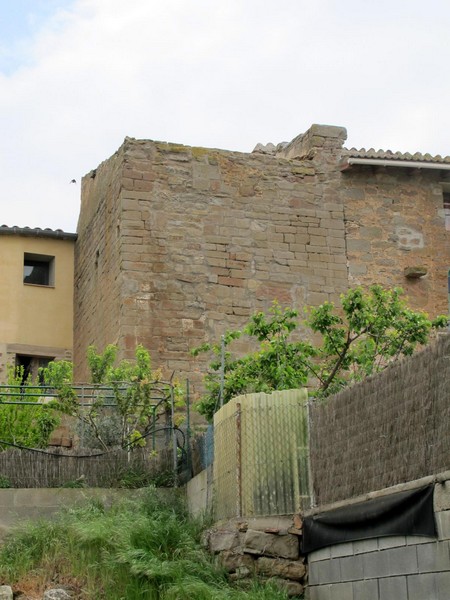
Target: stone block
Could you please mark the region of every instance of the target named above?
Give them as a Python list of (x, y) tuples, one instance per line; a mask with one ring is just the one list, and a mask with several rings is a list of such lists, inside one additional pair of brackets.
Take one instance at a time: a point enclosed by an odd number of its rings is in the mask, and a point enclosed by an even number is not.
[(379, 553), (386, 553), (388, 557), (389, 569), (390, 575), (400, 575), (414, 573), (418, 571), (416, 547), (412, 546), (404, 546), (404, 547), (388, 549), (383, 551), (381, 549)]
[(284, 591), (288, 597), (300, 597), (303, 593), (304, 589), (303, 585), (298, 582), (294, 581), (286, 580), (278, 578), (271, 578), (270, 581), (276, 585), (280, 589)]
[(282, 534), (287, 533), (288, 528), (292, 526), (293, 521), (292, 517), (282, 516), (270, 516), (268, 517), (254, 517), (247, 519), (248, 525), (248, 529), (259, 531), (264, 531), (270, 528), (274, 528), (278, 529)]
[(388, 551), (379, 551), (363, 555), (363, 561), (364, 577), (367, 579), (384, 577), (388, 577), (391, 573), (388, 557)]
[(379, 597), (378, 592), (378, 581), (374, 579), (372, 580), (366, 580), (356, 581), (352, 583), (353, 589), (353, 596), (354, 600), (378, 600)]
[(64, 588), (56, 588), (45, 591), (43, 596), (43, 600), (71, 600), (74, 596)]
[(338, 583), (330, 585), (330, 595), (333, 600), (360, 600), (354, 597), (353, 592), (353, 584), (349, 582), (350, 583)]
[(353, 542), (353, 554), (368, 553), (378, 551), (378, 539), (369, 539), (365, 540), (360, 540)]
[(435, 574), (415, 574), (407, 577), (408, 600), (433, 600), (436, 598), (437, 590)]
[(272, 577), (279, 577), (284, 579), (297, 580), (301, 580), (304, 576), (306, 572), (305, 565), (300, 561), (290, 561), (285, 559), (261, 557), (256, 560), (256, 571), (261, 574)]
[(305, 600), (333, 600), (331, 594), (330, 585), (322, 585), (320, 586), (308, 586), (306, 589), (307, 593), (305, 595)]
[(404, 546), (406, 545), (406, 536), (389, 536), (387, 537), (383, 537), (378, 539), (378, 546), (380, 550), (397, 547)]
[(347, 248), (349, 252), (370, 252), (371, 247), (369, 242), (365, 240), (361, 239), (347, 239)]
[(330, 549), (331, 551), (331, 558), (335, 558), (344, 556), (348, 556), (353, 555), (353, 546), (352, 542), (347, 542), (345, 543), (337, 544), (333, 546), (332, 545)]
[(438, 512), (446, 510), (450, 510), (450, 481), (446, 481), (441, 483), (436, 483), (434, 491), (434, 508), (436, 512)]
[[(379, 591), (379, 600), (408, 600), (408, 590), (407, 586), (406, 577), (402, 576), (403, 577), (395, 577), (383, 578), (378, 581)], [(426, 600), (423, 597), (422, 600)]]
[(211, 531), (209, 538), (209, 546), (210, 552), (215, 554), (227, 550), (231, 550), (239, 545), (239, 539), (238, 534), (236, 530), (222, 530), (219, 529)]
[(244, 552), (261, 555), (265, 555), (295, 560), (299, 558), (299, 542), (297, 536), (289, 534), (283, 535), (272, 534), (249, 529), (246, 533), (244, 543)]
[(450, 572), (445, 572), (435, 574), (435, 584), (436, 588), (437, 600), (447, 600), (450, 596)]
[(439, 540), (450, 539), (450, 510), (447, 511), (442, 511), (435, 514), (437, 528)]
[(351, 556), (339, 558), (340, 562), (341, 575), (342, 581), (355, 581), (360, 580), (364, 578), (363, 562), (362, 555), (358, 555), (354, 556)]
[(448, 541), (442, 541), (440, 542), (435, 542), (427, 544), (422, 544), (417, 546), (416, 549), (418, 560), (418, 572), (422, 573), (440, 571), (450, 571), (450, 546)]
[(245, 567), (251, 571), (253, 571), (255, 567), (255, 561), (253, 557), (247, 554), (238, 553), (237, 551), (229, 550), (224, 550), (218, 554), (217, 559), (217, 563), (228, 572), (234, 572), (238, 569)]
[(342, 140), (347, 140), (347, 132), (346, 128), (338, 126), (334, 126), (317, 124), (313, 124), (310, 128), (306, 133), (312, 136), (318, 136), (328, 138), (334, 138)]
[(3, 585), (1, 586), (0, 587), (0, 600), (13, 600), (13, 592), (11, 587), (7, 585)]
[(367, 266), (363, 264), (359, 264), (351, 263), (349, 265), (349, 273), (352, 275), (365, 275), (367, 272)]

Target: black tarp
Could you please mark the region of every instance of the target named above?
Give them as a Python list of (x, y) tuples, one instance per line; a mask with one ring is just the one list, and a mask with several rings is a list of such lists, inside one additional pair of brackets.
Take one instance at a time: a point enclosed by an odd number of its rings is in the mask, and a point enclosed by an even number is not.
[(436, 531), (433, 507), (433, 498), (434, 484), (421, 488), (400, 492), (332, 510), (309, 517), (304, 517), (303, 528), (302, 549), (303, 553), (308, 553), (318, 549), (340, 543), (365, 539), (398, 535), (414, 535), (436, 537)]

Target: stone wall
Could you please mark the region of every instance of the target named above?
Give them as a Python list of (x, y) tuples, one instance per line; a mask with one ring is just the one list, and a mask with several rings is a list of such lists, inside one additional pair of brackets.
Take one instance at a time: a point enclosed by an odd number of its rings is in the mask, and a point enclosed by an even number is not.
[[(27, 489), (0, 489), (0, 539), (14, 527), (19, 525), (24, 521), (32, 519), (52, 517), (63, 509), (80, 505), (91, 500), (96, 500), (108, 506), (123, 499), (132, 498), (141, 493), (139, 490), (107, 489), (95, 488), (75, 489), (51, 488)], [(168, 494), (172, 494), (174, 490), (167, 490)]]
[(281, 517), (262, 517), (246, 519), (225, 521), (215, 526), (204, 534), (204, 543), (209, 552), (216, 556), (216, 561), (228, 574), (229, 579), (233, 581), (245, 579), (257, 575), (260, 580), (268, 580), (287, 592), (288, 597), (298, 597), (303, 594), (306, 577), (305, 557), (300, 554), (301, 520), (297, 515)]
[[(347, 253), (349, 268), (349, 285), (369, 285), (374, 282), (380, 282), (387, 286), (402, 286), (412, 307), (427, 311), (432, 315), (448, 312), (447, 287), (447, 274), (450, 267), (450, 240), (443, 221), (442, 181), (447, 179), (447, 175), (435, 170), (425, 171), (396, 168), (375, 168), (353, 166), (351, 170), (343, 172), (341, 179), (341, 196), (344, 207)], [(427, 276), (422, 278), (408, 278), (404, 276), (405, 269), (419, 267), (426, 267)]]
[(121, 250), (121, 228), (126, 227), (122, 220), (122, 211), (121, 196), (123, 155), (120, 151), (83, 179), (81, 209), (78, 225), (79, 235), (75, 249), (74, 314), (74, 352), (75, 380), (81, 382), (89, 380), (85, 361), (87, 346), (94, 344), (101, 351), (108, 343), (118, 343), (120, 327), (123, 316), (123, 277), (120, 264)]
[[(315, 125), (287, 145), (248, 154), (127, 138), (116, 154), (84, 178), (76, 257), (75, 316), (75, 359), (77, 380), (86, 379), (85, 351), (88, 344), (118, 343), (123, 357), (130, 357), (138, 342), (149, 347), (155, 366), (162, 366), (167, 374), (189, 375), (195, 396), (205, 363), (190, 358), (189, 350), (200, 343), (216, 339), (228, 329), (241, 327), (255, 310), (266, 310), (274, 299), (297, 308), (336, 300), (352, 283), (377, 283), (406, 286), (413, 305), (427, 308), (432, 315), (447, 311), (447, 272), (450, 261), (450, 245), (446, 242), (439, 180), (447, 178), (441, 171), (376, 167), (355, 167), (341, 172), (345, 128)], [(419, 263), (428, 268), (428, 275), (412, 282), (404, 278), (403, 268)]]
[[(76, 342), (74, 351), (78, 379), (87, 378), (84, 355), (87, 344), (119, 343), (123, 356), (130, 356), (137, 343), (142, 343), (150, 349), (155, 365), (164, 366), (167, 372), (192, 373), (199, 365), (190, 360), (188, 353), (191, 348), (208, 339), (217, 338), (227, 329), (241, 326), (254, 311), (268, 308), (273, 300), (298, 307), (336, 299), (347, 286), (343, 212), (336, 188), (339, 173), (336, 159), (333, 168), (324, 168), (320, 160), (276, 157), (259, 153), (247, 154), (189, 147), (164, 143), (126, 139), (119, 152), (84, 179), (76, 258), (75, 319)], [(333, 134), (330, 144), (337, 155), (346, 130), (329, 128)], [(316, 143), (324, 143), (325, 137), (316, 136)]]

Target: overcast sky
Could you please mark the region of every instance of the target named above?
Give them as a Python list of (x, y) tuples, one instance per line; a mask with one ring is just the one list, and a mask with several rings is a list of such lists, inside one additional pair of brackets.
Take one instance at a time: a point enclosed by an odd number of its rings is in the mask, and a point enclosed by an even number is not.
[(251, 152), (256, 143), (288, 141), (316, 122), (344, 126), (348, 129), (347, 146), (450, 154), (450, 74), (450, 2), (446, 0), (270, 0), (0, 0), (0, 146), (1, 224), (76, 230), (79, 206), (81, 177), (115, 152), (126, 136)]

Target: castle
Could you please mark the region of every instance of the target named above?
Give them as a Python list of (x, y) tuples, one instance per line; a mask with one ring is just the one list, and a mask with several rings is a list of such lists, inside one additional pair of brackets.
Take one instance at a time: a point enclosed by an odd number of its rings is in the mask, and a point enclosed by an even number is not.
[(75, 258), (74, 327), (74, 358), (77, 380), (86, 379), (85, 350), (91, 343), (102, 349), (108, 343), (118, 344), (122, 357), (131, 357), (136, 344), (142, 343), (150, 350), (154, 365), (192, 377), (200, 366), (189, 357), (189, 349), (205, 341), (217, 340), (225, 330), (242, 326), (255, 310), (266, 310), (274, 300), (298, 308), (336, 300), (350, 285), (378, 283), (403, 287), (413, 308), (426, 310), (431, 316), (448, 311), (448, 289), (450, 258), (450, 157), (343, 148), (347, 131), (342, 127), (312, 125), (308, 131), (287, 144), (259, 146), (250, 154), (128, 138), (113, 156), (84, 177)]

